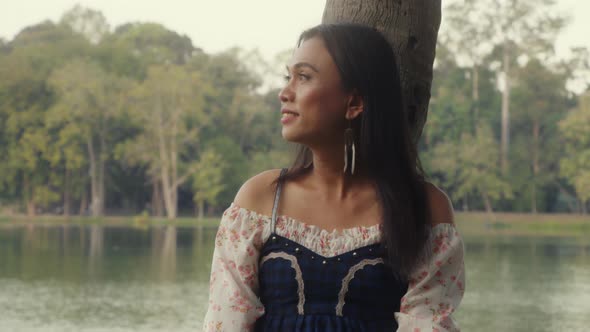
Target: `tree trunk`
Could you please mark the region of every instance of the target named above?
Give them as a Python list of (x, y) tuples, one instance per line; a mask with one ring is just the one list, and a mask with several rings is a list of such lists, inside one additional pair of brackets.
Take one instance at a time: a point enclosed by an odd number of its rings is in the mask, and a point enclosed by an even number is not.
[(35, 217), (36, 215), (36, 206), (35, 202), (31, 199), (30, 199), (26, 202), (27, 208), (27, 216), (30, 217)]
[(486, 192), (482, 193), (482, 198), (483, 198), (486, 209), (486, 212), (491, 214), (492, 212), (493, 214), (493, 210), (491, 202), (487, 194), (485, 193)]
[(198, 217), (199, 221), (202, 221), (204, 217), (204, 212), (205, 206), (204, 201), (205, 200), (201, 199), (198, 204), (199, 205), (199, 209), (198, 207), (199, 212)]
[(25, 175), (23, 181), (23, 185), (25, 193), (24, 198), (25, 196), (25, 201), (27, 212), (27, 216), (30, 217), (34, 217), (36, 214), (36, 208), (34, 200), (34, 192), (31, 184), (27, 175)]
[(88, 197), (86, 185), (84, 185), (84, 189), (83, 189), (81, 198), (79, 211), (79, 215), (83, 216), (86, 215), (86, 211), (88, 207)]
[(474, 63), (472, 70), (472, 92), (473, 114), (473, 135), (475, 135), (477, 130), (479, 113), (479, 73), (478, 66)]
[(509, 159), (508, 161), (510, 134), (509, 133), (509, 110), (510, 88), (510, 74), (509, 53), (508, 48), (509, 43), (505, 40), (503, 48), (503, 58), (502, 62), (504, 77), (504, 88), (502, 92), (501, 126), (502, 124), (501, 135), (501, 168), (504, 175), (508, 171)]
[(106, 201), (105, 182), (105, 166), (107, 157), (106, 153), (107, 149), (105, 135), (107, 134), (100, 132), (100, 148), (98, 164), (98, 193), (100, 205), (98, 207), (98, 215), (102, 216), (104, 213)]
[(100, 208), (102, 204), (100, 200), (99, 175), (99, 170), (98, 159), (96, 153), (92, 137), (87, 138), (87, 146), (89, 155), (90, 163), (89, 167), (91, 184), (90, 207), (92, 217), (93, 216), (100, 216), (102, 212)]
[(65, 171), (64, 184), (63, 206), (63, 215), (67, 217), (71, 214), (71, 178), (70, 180), (71, 175), (71, 171), (70, 169), (66, 167)]
[(153, 215), (160, 217), (163, 216), (163, 209), (164, 211), (163, 203), (161, 185), (158, 177), (154, 177), (153, 181), (152, 203)]
[(415, 142), (419, 140), (426, 120), (433, 74), (433, 66), (437, 36), (441, 18), (441, 0), (415, 0), (411, 1), (391, 0), (327, 0), (323, 14), (322, 23), (350, 22), (367, 25), (376, 28), (384, 34), (392, 46), (395, 53), (401, 81), (403, 98), (406, 105), (407, 115), (412, 131)]
[(533, 119), (533, 130), (532, 159), (532, 164), (533, 176), (532, 183), (531, 206), (531, 212), (537, 214), (536, 190), (536, 179), (538, 174), (540, 170), (539, 163), (539, 153), (538, 155), (539, 146), (538, 148), (539, 140), (540, 128), (539, 119)]
[(570, 212), (575, 213), (579, 212), (579, 210), (577, 206), (577, 201), (575, 194), (573, 194), (569, 192), (556, 180), (554, 183), (556, 184), (559, 190), (563, 195), (567, 197), (566, 201), (568, 205)]
[(167, 144), (163, 126), (163, 119), (160, 119), (158, 134), (159, 136), (159, 154), (161, 167), (160, 171), (162, 191), (167, 217), (169, 219), (174, 219), (176, 216), (176, 188), (173, 188), (174, 184), (174, 179), (170, 179), (171, 169), (170, 161), (166, 142)]

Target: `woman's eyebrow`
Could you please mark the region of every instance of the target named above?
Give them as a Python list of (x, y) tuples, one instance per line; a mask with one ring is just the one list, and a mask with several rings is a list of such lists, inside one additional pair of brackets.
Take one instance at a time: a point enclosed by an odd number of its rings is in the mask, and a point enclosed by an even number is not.
[[(294, 69), (298, 69), (302, 67), (307, 67), (309, 68), (317, 73), (319, 73), (319, 71), (316, 67), (309, 63), (305, 62), (298, 62), (300, 63), (296, 63), (293, 67)], [(290, 69), (288, 65), (286, 67), (287, 71), (290, 71)]]

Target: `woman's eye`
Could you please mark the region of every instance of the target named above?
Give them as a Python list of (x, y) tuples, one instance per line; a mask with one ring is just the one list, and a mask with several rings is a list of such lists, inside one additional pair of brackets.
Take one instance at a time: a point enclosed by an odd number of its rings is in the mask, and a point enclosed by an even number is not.
[[(306, 81), (310, 79), (310, 76), (306, 74), (300, 73), (295, 76), (301, 81)], [(287, 74), (283, 76), (283, 77), (286, 82), (289, 82), (292, 78), (292, 76), (288, 74)]]
[(298, 76), (299, 79), (303, 81), (306, 81), (310, 79), (310, 76), (302, 73), (299, 73)]

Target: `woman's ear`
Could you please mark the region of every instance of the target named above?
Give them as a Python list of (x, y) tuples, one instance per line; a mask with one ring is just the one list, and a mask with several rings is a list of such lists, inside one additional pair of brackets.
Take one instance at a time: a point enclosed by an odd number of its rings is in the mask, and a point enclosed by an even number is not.
[(363, 97), (359, 94), (357, 90), (355, 88), (348, 98), (347, 103), (347, 109), (346, 114), (345, 116), (347, 120), (352, 120), (354, 119), (361, 114), (364, 110), (364, 106)]

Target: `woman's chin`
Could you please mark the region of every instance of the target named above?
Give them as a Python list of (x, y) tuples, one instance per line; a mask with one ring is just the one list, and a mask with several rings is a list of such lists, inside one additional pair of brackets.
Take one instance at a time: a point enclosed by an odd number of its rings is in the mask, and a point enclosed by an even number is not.
[(299, 143), (298, 136), (293, 131), (288, 128), (283, 127), (281, 133), (282, 136), (284, 140), (285, 140), (292, 143)]

